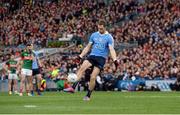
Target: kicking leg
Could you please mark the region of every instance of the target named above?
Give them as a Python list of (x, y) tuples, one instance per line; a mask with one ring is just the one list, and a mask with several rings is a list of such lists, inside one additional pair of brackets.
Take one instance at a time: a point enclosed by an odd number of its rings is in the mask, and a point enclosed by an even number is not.
[(86, 70), (87, 69), (93, 65), (87, 60), (85, 60), (78, 71), (77, 72), (77, 82), (74, 83), (72, 87), (74, 89), (75, 89), (79, 81), (82, 77), (84, 73)]

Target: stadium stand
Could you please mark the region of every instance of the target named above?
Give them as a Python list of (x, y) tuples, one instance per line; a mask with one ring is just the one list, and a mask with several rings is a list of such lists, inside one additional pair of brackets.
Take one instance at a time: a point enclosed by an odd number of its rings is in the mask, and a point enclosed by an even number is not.
[[(4, 15), (0, 23), (0, 44), (2, 45), (0, 57), (2, 62), (8, 60), (10, 54), (16, 52), (18, 57), (21, 51), (26, 44), (31, 42), (41, 48), (48, 47), (48, 41), (58, 41), (58, 39), (69, 34), (81, 38), (82, 41), (87, 42), (89, 34), (96, 30), (97, 30), (96, 23), (98, 19), (103, 19), (107, 22), (109, 31), (113, 36), (115, 40), (115, 48), (119, 51), (118, 56), (120, 65), (117, 72), (113, 74), (112, 67), (113, 61), (109, 59), (102, 74), (104, 78), (104, 83), (106, 83), (105, 78), (110, 74), (114, 88), (115, 81), (121, 79), (131, 79), (135, 76), (136, 78), (153, 80), (162, 79), (175, 79), (179, 76), (180, 60), (180, 44), (179, 40), (180, 26), (180, 2), (176, 2), (171, 0), (165, 0), (161, 1), (157, 0), (144, 0), (144, 2), (140, 2), (136, 0), (115, 0), (108, 4), (107, 4), (102, 0), (61, 0), (58, 2), (39, 2), (37, 1), (29, 5), (23, 5), (19, 9), (8, 15)], [(72, 55), (80, 53), (80, 50), (78, 45), (77, 47), (67, 51), (68, 53), (63, 56), (61, 52), (45, 59), (42, 59), (43, 65), (43, 75), (48, 78), (50, 76), (49, 72), (52, 71), (52, 67), (59, 68), (60, 72), (59, 75), (65, 72), (68, 72), (77, 68), (79, 66), (74, 63), (74, 58)], [(110, 87), (104, 87), (104, 90), (113, 89)], [(65, 57), (67, 61), (63, 61)], [(3, 10), (0, 10), (2, 15)], [(66, 56), (70, 54), (72, 56)]]

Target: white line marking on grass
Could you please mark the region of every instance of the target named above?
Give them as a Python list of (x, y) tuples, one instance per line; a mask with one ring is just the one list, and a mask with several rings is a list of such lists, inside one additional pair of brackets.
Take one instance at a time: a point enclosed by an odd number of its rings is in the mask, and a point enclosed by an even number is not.
[(165, 96), (161, 95), (163, 96), (125, 96), (125, 98), (180, 98), (180, 96)]
[[(180, 115), (180, 114), (62, 114), (65, 115)], [(40, 115), (63, 115), (61, 114), (56, 114), (52, 113), (54, 114), (37, 114)], [(18, 114), (4, 114), (7, 115), (20, 115)], [(23, 115), (35, 115), (33, 114), (20, 114)]]
[(38, 106), (34, 105), (24, 105), (24, 107), (29, 108), (36, 108)]

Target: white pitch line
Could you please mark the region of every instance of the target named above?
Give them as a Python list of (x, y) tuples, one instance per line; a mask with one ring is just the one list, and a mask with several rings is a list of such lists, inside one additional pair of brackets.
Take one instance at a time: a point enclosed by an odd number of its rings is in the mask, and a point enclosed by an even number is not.
[(180, 96), (165, 96), (161, 95), (163, 96), (123, 96), (126, 98), (180, 98)]
[[(180, 114), (62, 114), (65, 115), (180, 115)], [(4, 114), (7, 115), (20, 115), (18, 114)], [(33, 114), (20, 114), (23, 115), (35, 115)], [(51, 115), (49, 114), (37, 114), (40, 115)], [(50, 114), (53, 115), (63, 115), (61, 114)]]
[(38, 106), (34, 105), (24, 105), (24, 107), (29, 108), (36, 108)]

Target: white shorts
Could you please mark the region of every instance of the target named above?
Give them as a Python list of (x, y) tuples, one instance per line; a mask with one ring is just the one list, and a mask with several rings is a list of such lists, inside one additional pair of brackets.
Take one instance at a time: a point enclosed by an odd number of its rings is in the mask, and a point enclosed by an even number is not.
[(32, 76), (32, 70), (28, 69), (23, 69), (25, 68), (21, 69), (21, 74), (27, 76)]
[(8, 79), (13, 80), (17, 80), (18, 78), (17, 74), (9, 74), (8, 77)]

